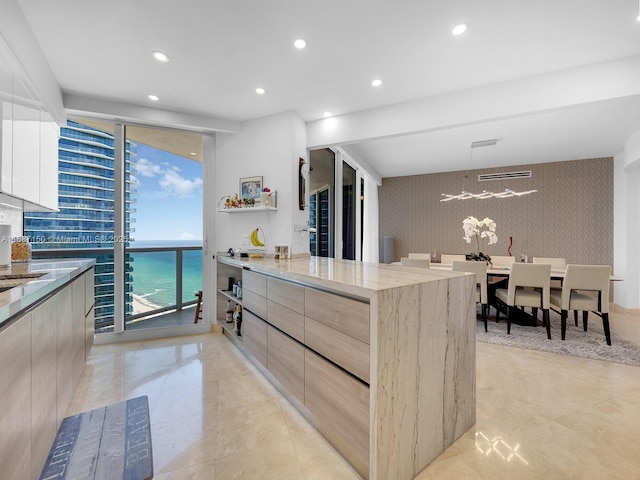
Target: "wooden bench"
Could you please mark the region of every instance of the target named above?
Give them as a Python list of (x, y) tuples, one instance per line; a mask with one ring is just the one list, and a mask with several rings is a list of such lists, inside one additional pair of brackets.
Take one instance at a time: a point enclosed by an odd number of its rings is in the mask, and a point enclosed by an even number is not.
[(125, 401), (65, 418), (59, 429), (40, 476), (40, 480), (86, 479), (105, 480), (144, 480), (153, 478), (153, 466), (148, 397), (142, 396)]

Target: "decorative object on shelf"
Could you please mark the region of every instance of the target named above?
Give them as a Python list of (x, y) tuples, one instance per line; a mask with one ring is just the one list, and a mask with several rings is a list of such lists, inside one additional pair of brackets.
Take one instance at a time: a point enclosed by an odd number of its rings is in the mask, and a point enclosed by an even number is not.
[(259, 201), (263, 186), (263, 176), (254, 176), (250, 177), (240, 178), (240, 199), (243, 200), (251, 198), (255, 201)]
[(289, 245), (283, 244), (281, 245), (276, 245), (275, 248), (275, 252), (274, 259), (289, 259), (290, 257), (290, 249)]
[[(471, 143), (471, 150), (468, 167), (464, 178), (463, 189), (460, 194), (456, 195), (443, 193), (440, 202), (445, 202), (453, 200), (483, 199), (492, 198), (507, 198), (515, 196), (521, 196), (537, 192), (536, 189), (526, 191), (518, 192), (511, 189), (506, 189), (501, 192), (495, 192), (484, 190), (480, 193), (476, 194), (470, 193), (465, 190), (474, 149), (479, 147), (492, 146), (497, 164), (499, 164), (497, 149), (497, 139), (489, 139), (491, 140), (476, 141)], [(506, 179), (527, 178), (531, 178), (531, 171), (526, 172), (510, 172), (499, 174), (478, 175), (478, 180), (495, 180)]]
[(264, 187), (261, 193), (260, 198), (260, 202), (262, 206), (267, 207), (277, 207), (277, 191), (271, 191), (268, 187)]
[(476, 252), (466, 256), (468, 260), (483, 261), (487, 262), (489, 265), (491, 262), (491, 257), (485, 254), (480, 251), (480, 239), (488, 239), (488, 245), (497, 243), (498, 239), (495, 233), (496, 227), (496, 223), (491, 219), (487, 217), (480, 221), (476, 217), (470, 216), (463, 220), (463, 229), (465, 233), (464, 238), (467, 243), (471, 243), (472, 237), (475, 237), (476, 243)]
[(242, 307), (238, 304), (235, 305), (235, 310), (233, 313), (233, 327), (235, 332), (237, 336), (243, 336), (241, 335), (242, 313)]
[(233, 318), (234, 308), (232, 303), (231, 300), (228, 300), (227, 305), (225, 316), (225, 322), (227, 323), (231, 323), (233, 322)]

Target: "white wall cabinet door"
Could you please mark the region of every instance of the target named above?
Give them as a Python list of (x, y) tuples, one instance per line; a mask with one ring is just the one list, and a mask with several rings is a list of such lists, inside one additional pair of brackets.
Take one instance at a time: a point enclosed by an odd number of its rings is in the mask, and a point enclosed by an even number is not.
[(58, 161), (59, 129), (58, 125), (43, 111), (40, 132), (40, 192), (38, 204), (50, 210), (58, 210)]
[(12, 187), (12, 175), (13, 135), (12, 131), (13, 125), (13, 74), (4, 60), (0, 56), (0, 116), (1, 120), (0, 131), (0, 191), (10, 194)]

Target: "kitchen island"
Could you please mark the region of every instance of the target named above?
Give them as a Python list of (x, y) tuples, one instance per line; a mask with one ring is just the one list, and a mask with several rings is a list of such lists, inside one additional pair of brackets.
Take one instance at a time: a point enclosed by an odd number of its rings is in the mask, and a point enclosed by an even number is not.
[(0, 393), (0, 463), (3, 479), (31, 479), (38, 478), (61, 421), (65, 417), (82, 373), (88, 353), (93, 343), (94, 325), (94, 259), (61, 259), (57, 260), (37, 260), (25, 263), (15, 263), (7, 268), (0, 268)]
[[(307, 256), (286, 260), (233, 258), (220, 253), (217, 257), (217, 319), (230, 339), (347, 460), (364, 478), (406, 480), (414, 477), (475, 423), (475, 277), (466, 274)], [(226, 306), (231, 303), (242, 306), (241, 327), (225, 321)], [(240, 298), (229, 291), (230, 279), (242, 281)]]

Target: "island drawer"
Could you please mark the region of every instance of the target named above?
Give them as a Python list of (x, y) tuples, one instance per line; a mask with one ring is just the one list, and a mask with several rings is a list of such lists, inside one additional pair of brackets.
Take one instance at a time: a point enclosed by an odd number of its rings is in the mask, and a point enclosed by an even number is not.
[(247, 351), (263, 365), (266, 366), (268, 361), (267, 350), (267, 332), (268, 324), (249, 312), (245, 311), (243, 312), (242, 329), (243, 343)]
[(270, 300), (301, 314), (305, 314), (305, 288), (299, 285), (289, 282), (270, 277), (267, 280), (267, 298)]
[(369, 330), (370, 325), (369, 314), (369, 305), (366, 303), (336, 295), (309, 288), (305, 288), (305, 316), (313, 319), (325, 325), (367, 344), (371, 341), (369, 339), (370, 335)]
[(250, 290), (246, 290), (245, 291), (243, 287), (242, 302), (244, 308), (250, 311), (265, 320), (267, 316), (267, 301), (266, 297), (257, 294)]
[(265, 275), (249, 271), (250, 270), (244, 270), (242, 273), (242, 285), (243, 291), (250, 291), (260, 296), (265, 297), (267, 296), (266, 277)]
[(305, 406), (338, 441), (341, 452), (351, 459), (356, 460), (360, 471), (367, 471), (369, 464), (369, 388), (365, 385), (319, 356), (306, 349), (305, 354)]
[(344, 369), (368, 383), (370, 377), (369, 373), (370, 365), (369, 345), (313, 319), (305, 317), (305, 344), (310, 348), (329, 359)]
[(267, 321), (278, 328), (302, 343), (304, 343), (304, 315), (301, 314), (268, 299), (267, 304)]
[(304, 403), (304, 392), (305, 358), (304, 354), (305, 348), (300, 344), (290, 338), (273, 327), (268, 326), (268, 356), (267, 369), (281, 382), (283, 386), (299, 400)]

